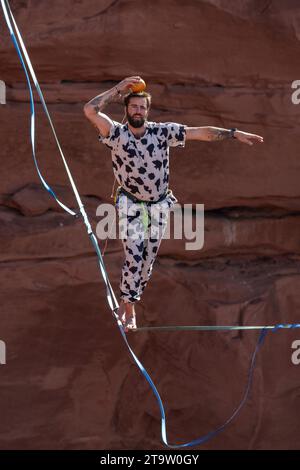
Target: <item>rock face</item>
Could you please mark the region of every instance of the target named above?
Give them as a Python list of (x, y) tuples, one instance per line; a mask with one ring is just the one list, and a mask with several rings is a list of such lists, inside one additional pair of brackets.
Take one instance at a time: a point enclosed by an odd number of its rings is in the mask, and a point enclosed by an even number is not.
[[(202, 250), (186, 250), (186, 240), (163, 240), (151, 280), (137, 309), (139, 325), (265, 325), (299, 322), (300, 300), (300, 211), (299, 106), (292, 103), (292, 82), (300, 78), (299, 52), (300, 16), (298, 1), (225, 0), (144, 2), (142, 9), (132, 0), (71, 0), (46, 2), (15, 0), (10, 2), (37, 75), (63, 149), (95, 230), (100, 219), (95, 212), (100, 203), (109, 202), (113, 181), (109, 150), (98, 143), (97, 134), (82, 113), (84, 103), (129, 75), (138, 74), (144, 78), (153, 97), (151, 120), (182, 122), (191, 126), (235, 127), (264, 136), (264, 144), (251, 147), (237, 142), (188, 142), (185, 148), (171, 150), (171, 187), (181, 204), (205, 204), (205, 236)], [(41, 187), (31, 156), (29, 132), (29, 97), (24, 75), (2, 16), (0, 20), (0, 79), (6, 82), (6, 105), (0, 105), (1, 178), (0, 205), (1, 340), (6, 342), (6, 364), (0, 365), (0, 449), (162, 449), (158, 406), (149, 388), (129, 356), (106, 301), (106, 294), (94, 253), (81, 219), (74, 219), (62, 211)], [(183, 443), (215, 429), (229, 417), (243, 396), (251, 357), (259, 332), (141, 332), (128, 336), (131, 345), (152, 376), (165, 403), (171, 443)], [(251, 395), (242, 412), (221, 435), (203, 445), (203, 449), (298, 449), (300, 444), (299, 407), (299, 367), (290, 360), (300, 337), (300, 330), (281, 330), (269, 333), (257, 359)], [(47, 120), (37, 102), (36, 150), (42, 173), (65, 204), (77, 207)], [(104, 258), (113, 288), (117, 293), (123, 254), (120, 240), (109, 240)], [(106, 110), (113, 119), (122, 120), (123, 108), (117, 103)]]

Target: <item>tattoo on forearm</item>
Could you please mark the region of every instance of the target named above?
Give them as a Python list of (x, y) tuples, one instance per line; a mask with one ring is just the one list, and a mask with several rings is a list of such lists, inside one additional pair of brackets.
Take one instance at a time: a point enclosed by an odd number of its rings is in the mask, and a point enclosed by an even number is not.
[(209, 127), (208, 132), (208, 134), (209, 140), (214, 141), (229, 139), (231, 138), (231, 135), (230, 130), (224, 129), (223, 128)]
[(110, 103), (111, 102), (115, 101), (116, 95), (116, 94), (111, 92), (111, 90), (107, 91), (109, 92), (102, 93), (104, 94), (98, 96), (91, 100), (88, 104), (94, 107), (95, 112), (98, 113), (104, 109), (106, 105)]
[(90, 103), (94, 108), (96, 113), (97, 113), (104, 109), (104, 108), (111, 100), (110, 101), (110, 96), (102, 96), (98, 97), (97, 97), (90, 101)]

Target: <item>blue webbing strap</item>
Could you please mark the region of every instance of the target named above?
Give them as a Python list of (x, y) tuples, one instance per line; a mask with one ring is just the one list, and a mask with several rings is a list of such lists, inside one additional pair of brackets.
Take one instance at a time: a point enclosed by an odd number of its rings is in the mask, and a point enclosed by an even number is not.
[[(194, 446), (202, 444), (218, 434), (235, 418), (247, 400), (251, 386), (256, 357), (266, 335), (268, 327), (262, 329), (254, 352), (252, 357), (248, 374), (247, 386), (243, 397), (239, 405), (235, 410), (231, 417), (221, 426), (202, 437), (186, 443), (175, 445), (169, 444), (167, 439), (166, 422), (164, 407), (159, 394), (150, 376), (129, 345), (122, 324), (117, 315), (118, 305), (114, 292), (109, 281), (98, 242), (93, 232), (89, 221), (75, 184), (62, 151), (42, 93), (24, 44), (9, 5), (8, 0), (1, 0), (1, 3), (6, 22), (26, 76), (30, 94), (31, 116), (31, 130), (30, 134), (34, 161), (37, 171), (43, 185), (46, 189), (55, 199), (60, 206), (73, 216), (77, 214), (59, 201), (51, 187), (47, 183), (40, 172), (37, 161), (35, 151), (35, 112), (33, 96), (29, 75), (21, 52), (10, 21), (10, 17), (13, 23), (29, 70), (35, 86), (40, 97), (41, 102), (48, 119), (56, 141), (67, 173), (89, 236), (97, 255), (100, 269), (102, 275), (106, 286), (108, 303), (116, 320), (123, 338), (135, 362), (148, 382), (158, 402), (161, 415), (161, 433), (163, 442), (167, 447), (175, 449)], [(278, 325), (272, 329), (286, 328), (282, 325)], [(299, 327), (299, 324), (290, 327)]]
[[(76, 216), (76, 213), (59, 201), (54, 192), (43, 177), (39, 169), (35, 152), (35, 109), (32, 88), (27, 68), (28, 68), (37, 91), (40, 97), (43, 108), (46, 114), (57, 144), (72, 188), (89, 235), (98, 255), (99, 263), (106, 287), (107, 297), (110, 307), (115, 317), (118, 309), (118, 303), (108, 278), (100, 250), (98, 246), (97, 240), (92, 231), (90, 223), (67, 163), (60, 145), (49, 113), (41, 90), (31, 63), (30, 59), (7, 0), (1, 0), (2, 8), (4, 12), (5, 19), (9, 29), (13, 43), (16, 49), (25, 73), (30, 95), (31, 118), (30, 135), (35, 166), (43, 185), (61, 207), (71, 215)], [(9, 16), (10, 16), (14, 25), (27, 65), (26, 67), (24, 60), (10, 21)]]
[[(45, 188), (61, 207), (70, 214), (74, 216), (77, 214), (69, 208), (60, 201), (53, 190), (48, 184), (42, 175), (39, 169), (36, 156), (35, 147), (35, 108), (33, 96), (29, 75), (16, 39), (3, 1), (1, 0), (2, 6), (4, 13), (5, 18), (11, 35), (11, 38), (19, 56), (21, 63), (25, 73), (28, 86), (29, 87), (30, 97), (31, 116), (30, 135), (32, 148), (32, 152), (35, 165), (38, 175), (42, 183)], [(29, 68), (34, 81), (36, 87), (40, 96), (42, 103), (47, 115), (49, 121), (52, 124), (41, 90), (40, 89), (25, 48), (22, 47), (22, 42), (20, 42), (25, 56), (29, 62)], [(19, 32), (16, 25), (8, 4), (7, 5), (10, 12), (11, 16), (16, 28), (17, 34), (19, 37)], [(52, 125), (52, 129), (54, 133), (57, 143), (58, 141), (55, 131)], [(18, 39), (22, 41), (21, 37)]]

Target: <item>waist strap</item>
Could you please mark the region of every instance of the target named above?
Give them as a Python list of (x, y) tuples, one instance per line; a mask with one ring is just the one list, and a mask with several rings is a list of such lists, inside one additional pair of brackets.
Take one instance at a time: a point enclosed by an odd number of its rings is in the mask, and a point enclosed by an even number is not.
[(136, 197), (127, 191), (121, 186), (120, 185), (117, 189), (116, 193), (115, 200), (116, 201), (119, 194), (124, 194), (135, 203), (145, 203), (152, 204), (157, 203), (161, 201), (168, 195), (172, 194), (172, 191), (169, 189), (166, 190), (164, 194), (160, 196), (158, 200), (152, 201), (147, 201), (136, 198)]

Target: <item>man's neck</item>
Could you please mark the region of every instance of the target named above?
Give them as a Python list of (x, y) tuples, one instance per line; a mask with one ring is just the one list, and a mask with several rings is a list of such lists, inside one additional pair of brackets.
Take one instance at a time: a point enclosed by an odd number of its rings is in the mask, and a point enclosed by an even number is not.
[(145, 133), (147, 128), (146, 121), (143, 126), (138, 128), (136, 128), (132, 127), (128, 122), (128, 127), (132, 133), (136, 138), (141, 138)]

